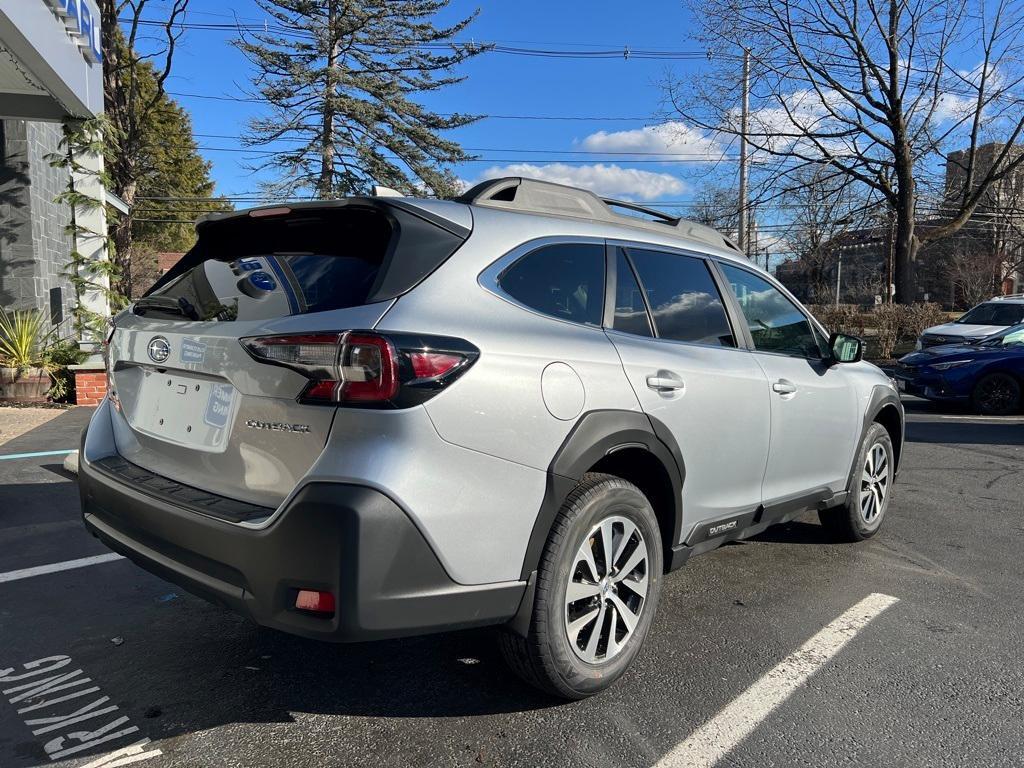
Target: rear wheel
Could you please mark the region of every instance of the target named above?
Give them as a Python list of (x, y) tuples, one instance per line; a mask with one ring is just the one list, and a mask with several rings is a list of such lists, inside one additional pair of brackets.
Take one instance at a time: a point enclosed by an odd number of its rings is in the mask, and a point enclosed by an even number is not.
[(861, 541), (871, 537), (879, 530), (890, 502), (891, 488), (895, 470), (893, 445), (887, 430), (880, 424), (874, 423), (867, 431), (860, 448), (853, 480), (846, 501), (843, 505), (819, 512), (819, 518), (824, 526), (837, 537), (845, 541)]
[(555, 521), (538, 569), (532, 616), (526, 639), (509, 631), (501, 633), (502, 652), (510, 665), (522, 678), (540, 689), (563, 698), (580, 699), (605, 690), (620, 677), (640, 650), (656, 611), (661, 582), (663, 555), (657, 520), (648, 500), (636, 486), (616, 476), (589, 473), (568, 497)]
[(995, 372), (982, 377), (975, 386), (972, 395), (972, 401), (976, 410), (980, 413), (988, 415), (1004, 415), (1017, 412), (1021, 406), (1021, 385), (1012, 375), (1000, 372)]

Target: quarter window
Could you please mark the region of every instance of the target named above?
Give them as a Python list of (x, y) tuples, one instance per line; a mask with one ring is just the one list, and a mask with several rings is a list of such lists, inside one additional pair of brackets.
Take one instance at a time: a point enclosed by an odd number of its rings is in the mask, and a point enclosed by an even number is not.
[(643, 296), (634, 273), (621, 248), (616, 248), (616, 273), (617, 277), (615, 307), (613, 330), (649, 337), (653, 335)]
[(566, 243), (544, 246), (522, 257), (499, 275), (498, 284), (503, 291), (515, 300), (536, 311), (563, 320), (600, 326), (603, 316), (605, 261), (603, 244)]
[(757, 350), (817, 359), (823, 357), (819, 343), (820, 334), (815, 333), (809, 320), (785, 295), (769, 282), (752, 273), (719, 261), (722, 269), (735, 294)]
[(707, 266), (703, 259), (665, 252), (629, 248), (628, 254), (636, 268), (639, 279), (646, 294), (658, 337), (687, 342), (732, 347), (736, 344), (721, 297)]

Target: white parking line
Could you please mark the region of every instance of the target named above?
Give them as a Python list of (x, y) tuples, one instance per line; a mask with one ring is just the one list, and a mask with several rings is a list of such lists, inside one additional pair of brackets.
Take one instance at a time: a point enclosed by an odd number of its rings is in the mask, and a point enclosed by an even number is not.
[(828, 662), (873, 619), (897, 602), (898, 598), (876, 593), (869, 596), (845, 612), (811, 638), (799, 649), (785, 659), (658, 761), (654, 768), (710, 768), (723, 758), (814, 674)]
[(0, 583), (8, 582), (46, 574), (58, 572), (90, 566), (123, 559), (122, 555), (111, 553), (99, 555), (12, 571), (0, 574)]

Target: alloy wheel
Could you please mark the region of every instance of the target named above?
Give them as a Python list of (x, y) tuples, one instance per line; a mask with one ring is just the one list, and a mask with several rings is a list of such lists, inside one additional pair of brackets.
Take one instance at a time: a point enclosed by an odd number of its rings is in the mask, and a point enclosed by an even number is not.
[(611, 659), (621, 651), (638, 625), (647, 598), (649, 570), (649, 555), (647, 545), (637, 525), (624, 516), (609, 516), (592, 527), (577, 550), (570, 571), (565, 597), (564, 624), (569, 642), (578, 658), (592, 664), (602, 663)]
[(979, 383), (976, 399), (980, 410), (987, 413), (1003, 413), (1012, 409), (1017, 397), (1017, 391), (1012, 380), (1003, 375), (996, 374), (987, 377)]
[(870, 524), (875, 522), (877, 518), (884, 510), (884, 504), (889, 487), (889, 475), (888, 454), (884, 446), (880, 443), (875, 443), (868, 451), (862, 474), (860, 501), (860, 512), (864, 522)]

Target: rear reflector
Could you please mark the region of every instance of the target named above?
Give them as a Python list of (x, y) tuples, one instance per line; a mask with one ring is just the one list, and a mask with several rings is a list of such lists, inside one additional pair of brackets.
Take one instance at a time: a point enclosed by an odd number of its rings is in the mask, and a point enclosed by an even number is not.
[(428, 351), (414, 351), (408, 353), (414, 374), (417, 379), (424, 378), (433, 378), (442, 376), (466, 360), (463, 355)]
[(335, 611), (335, 600), (333, 594), (329, 592), (310, 590), (300, 590), (297, 595), (295, 603), (295, 608), (301, 610), (328, 615), (333, 615)]

